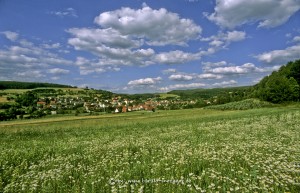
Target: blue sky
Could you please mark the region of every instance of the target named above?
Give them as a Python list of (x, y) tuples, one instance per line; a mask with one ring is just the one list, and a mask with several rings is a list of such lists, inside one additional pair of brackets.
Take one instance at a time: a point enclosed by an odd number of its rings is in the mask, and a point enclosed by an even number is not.
[(0, 80), (30, 81), (66, 84), (81, 87), (87, 86), (91, 88), (108, 90), (119, 93), (165, 92), (177, 89), (212, 88), (251, 85), (255, 84), (263, 77), (290, 61), (300, 58), (300, 0), (176, 0), (145, 1), (135, 0), (113, 0), (109, 1), (97, 0), (57, 0), (53, 1), (43, 0), (0, 0)]

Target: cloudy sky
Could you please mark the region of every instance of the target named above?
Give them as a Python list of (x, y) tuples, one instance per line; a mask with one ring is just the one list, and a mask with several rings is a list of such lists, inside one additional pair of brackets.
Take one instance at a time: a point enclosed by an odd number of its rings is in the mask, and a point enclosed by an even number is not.
[(180, 89), (207, 88), (252, 85), (258, 82), (262, 78), (289, 61), (300, 59), (300, 0), (158, 0), (112, 0), (108, 1), (100, 0), (52, 0), (0, 0), (0, 80), (32, 81), (57, 83), (83, 87), (87, 86), (91, 88), (108, 90), (120, 93), (166, 92), (171, 90)]

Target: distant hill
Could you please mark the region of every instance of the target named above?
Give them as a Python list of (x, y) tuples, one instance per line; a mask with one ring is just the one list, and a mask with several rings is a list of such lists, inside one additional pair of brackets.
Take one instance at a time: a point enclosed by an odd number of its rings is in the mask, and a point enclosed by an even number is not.
[(57, 84), (49, 83), (43, 83), (31, 82), (27, 82), (9, 81), (0, 81), (0, 89), (33, 89), (42, 87), (53, 88), (73, 88), (72, 86), (66, 85)]
[(248, 92), (251, 87), (252, 86), (244, 86), (242, 87), (238, 87), (220, 88), (204, 89), (200, 89), (182, 90), (175, 90), (168, 92), (168, 94), (172, 94), (180, 96), (182, 98), (191, 98), (189, 99), (197, 98), (208, 99), (215, 96), (226, 94), (231, 93), (229, 92), (236, 93), (241, 93)]
[[(283, 66), (277, 71), (275, 71), (270, 75), (265, 77), (257, 84), (253, 86), (234, 87), (224, 88), (201, 89), (181, 90), (174, 90), (166, 93), (175, 96), (179, 96), (182, 100), (189, 99), (210, 99), (212, 98), (217, 99), (217, 104), (221, 104), (236, 101), (240, 101), (249, 98), (257, 98), (263, 101), (266, 101), (274, 103), (281, 103), (291, 101), (300, 101), (300, 60), (295, 60), (297, 61), (290, 62)], [(74, 87), (67, 85), (48, 83), (23, 82), (11, 81), (0, 81), (0, 89), (32, 89), (44, 87), (51, 88), (74, 88)], [(160, 97), (160, 95), (156, 93), (147, 93), (143, 94), (117, 94), (125, 98), (137, 100), (138, 99), (146, 99), (156, 97)], [(111, 92), (102, 90), (95, 90), (96, 92), (104, 95), (108, 98), (114, 95), (118, 95)]]

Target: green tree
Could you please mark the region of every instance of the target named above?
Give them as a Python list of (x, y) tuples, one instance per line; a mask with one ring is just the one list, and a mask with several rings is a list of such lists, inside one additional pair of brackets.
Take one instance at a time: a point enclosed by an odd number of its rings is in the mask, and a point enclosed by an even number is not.
[(4, 121), (8, 119), (7, 114), (4, 112), (0, 112), (0, 121)]
[(35, 111), (29, 115), (33, 118), (38, 118), (42, 117), (46, 115), (42, 110), (37, 110)]
[(16, 119), (18, 114), (22, 114), (21, 113), (16, 106), (13, 106), (9, 108), (10, 109), (5, 110), (6, 117), (9, 119)]
[(31, 106), (35, 106), (38, 100), (38, 99), (37, 95), (30, 91), (27, 92), (23, 94), (18, 96), (15, 101), (21, 105), (22, 106), (27, 106), (25, 107)]
[(261, 99), (267, 101), (275, 103), (281, 103), (287, 101), (299, 101), (300, 95), (300, 59), (294, 62), (290, 62), (286, 65), (281, 67), (278, 71), (272, 73), (271, 75), (264, 78), (256, 85), (251, 89), (250, 97), (256, 97)]
[(289, 89), (290, 93), (289, 100), (292, 101), (298, 101), (300, 97), (300, 87), (296, 80), (294, 80), (296, 79), (292, 77), (290, 78), (289, 79)]
[(297, 82), (299, 86), (300, 84), (300, 60), (298, 60), (293, 63), (292, 64), (290, 71), (289, 77), (293, 77)]
[(264, 100), (269, 101), (275, 103), (280, 103), (286, 101), (288, 101), (290, 92), (289, 86), (289, 82), (287, 78), (279, 75), (280, 74), (276, 73), (268, 79), (268, 81), (266, 84), (265, 93), (263, 97), (264, 97)]

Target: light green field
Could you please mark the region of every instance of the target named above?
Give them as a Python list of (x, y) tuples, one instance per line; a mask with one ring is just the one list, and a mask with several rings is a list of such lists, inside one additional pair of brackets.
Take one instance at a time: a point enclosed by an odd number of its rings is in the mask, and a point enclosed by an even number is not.
[(281, 107), (241, 111), (222, 111), (203, 109), (198, 109), (174, 111), (161, 111), (153, 113), (132, 113), (113, 115), (105, 115), (90, 117), (63, 117), (34, 120), (4, 122), (0, 123), (0, 192), (228, 192), (300, 192), (300, 106)]
[(4, 90), (0, 90), (0, 93), (4, 93), (15, 94), (21, 94), (28, 91), (33, 90), (31, 89), (6, 89)]
[(178, 98), (179, 96), (174, 94), (162, 93), (161, 92), (160, 97), (161, 99), (165, 99), (169, 97), (173, 97)]
[[(0, 94), (3, 93), (7, 94), (1, 97), (0, 95), (0, 103), (3, 103), (10, 102), (6, 100), (6, 97), (10, 95), (14, 95), (23, 94), (23, 93), (37, 89), (49, 89), (62, 90), (64, 93), (63, 97), (84, 97), (88, 95), (86, 94), (77, 94), (81, 91), (85, 91), (84, 89), (80, 88), (64, 88), (46, 87), (39, 87), (41, 88), (29, 89), (10, 89), (0, 90)], [(72, 93), (73, 94), (68, 94), (68, 91), (71, 91)], [(97, 94), (98, 97), (102, 96), (100, 95), (102, 94)], [(89, 92), (94, 92), (92, 91), (86, 91)]]
[(11, 102), (7, 100), (7, 97), (0, 97), (0, 103), (4, 103)]
[(45, 87), (47, 88), (41, 87), (41, 88), (29, 89), (10, 89), (0, 90), (0, 93), (4, 93), (17, 94), (21, 94), (26, 92), (29, 91), (37, 89), (51, 89), (60, 90), (60, 89), (64, 91), (68, 91), (68, 90), (76, 92), (77, 91), (81, 91), (85, 89), (79, 88), (59, 88)]

